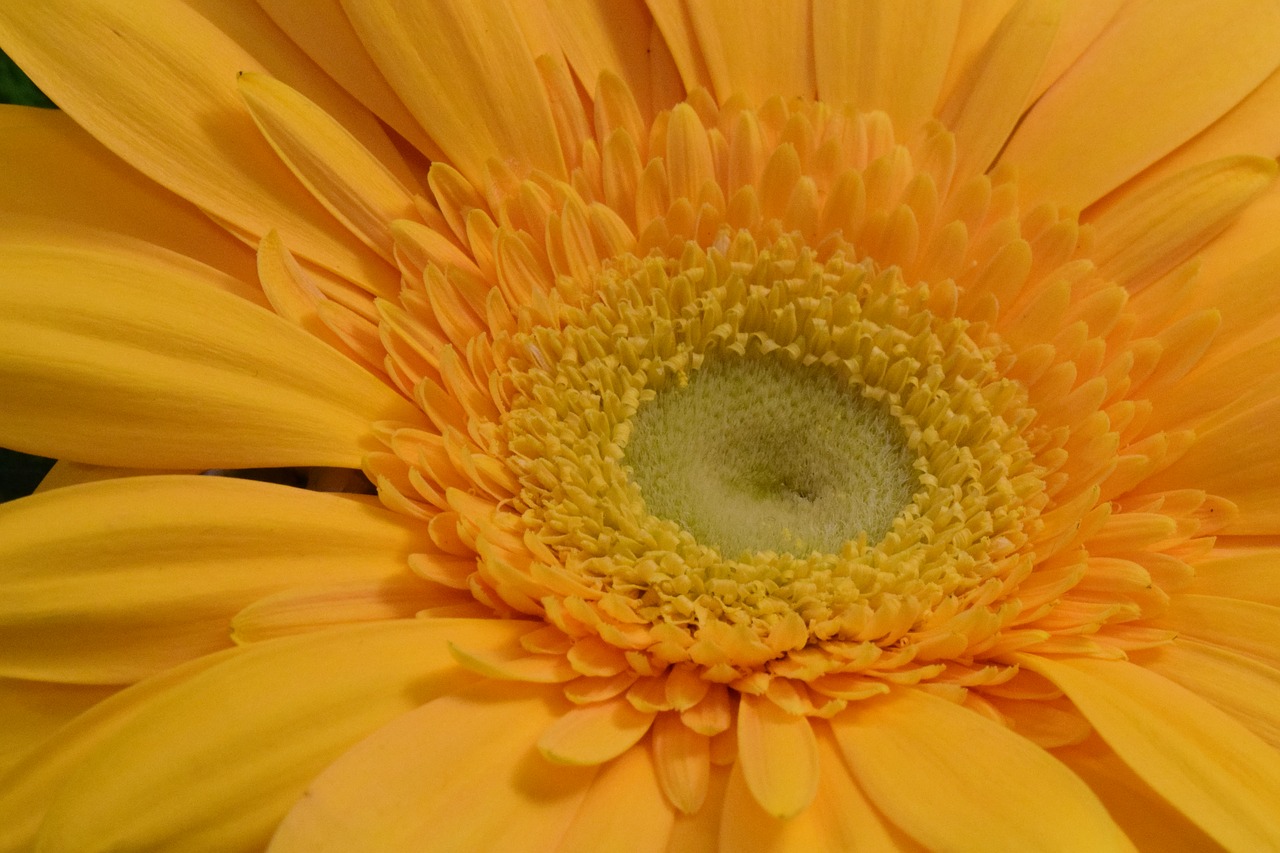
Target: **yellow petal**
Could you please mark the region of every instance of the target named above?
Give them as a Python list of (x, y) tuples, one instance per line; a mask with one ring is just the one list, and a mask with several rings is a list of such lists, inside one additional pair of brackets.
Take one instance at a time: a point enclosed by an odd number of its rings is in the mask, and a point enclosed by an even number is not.
[(0, 162), (12, 165), (0, 170), (0, 208), (7, 213), (46, 217), (64, 227), (73, 224), (108, 230), (163, 247), (203, 262), (244, 281), (253, 281), (252, 251), (204, 216), (195, 206), (172, 194), (113, 155), (61, 111), (0, 104)]
[(159, 474), (196, 474), (201, 472), (191, 470), (179, 471), (102, 466), (58, 460), (35, 489), (35, 494), (69, 486), (120, 478), (142, 476), (153, 476)]
[(1274, 747), (1280, 748), (1280, 670), (1229, 650), (1185, 638), (1179, 640), (1144, 653), (1136, 662), (1201, 696), (1228, 713)]
[(1231, 521), (1227, 529), (1234, 534), (1263, 534), (1280, 533), (1280, 481), (1267, 465), (1258, 464), (1259, 460), (1280, 459), (1280, 431), (1274, 428), (1280, 420), (1280, 400), (1275, 399), (1273, 388), (1245, 389), (1252, 392), (1207, 421), (1196, 425), (1196, 438), (1190, 449), (1169, 467), (1145, 482), (1144, 488), (1154, 491), (1188, 488), (1200, 489), (1232, 501), (1239, 509), (1239, 515)]
[(660, 852), (666, 849), (676, 811), (663, 795), (655, 775), (654, 759), (648, 749), (637, 747), (627, 751), (602, 768), (593, 782), (569, 830), (557, 845), (556, 850), (586, 853), (615, 850), (631, 853)]
[(1248, 600), (1280, 607), (1280, 585), (1277, 581), (1277, 568), (1280, 564), (1280, 552), (1273, 541), (1243, 539), (1230, 540), (1231, 544), (1220, 543), (1203, 561), (1196, 564), (1195, 576), (1185, 592)]
[(539, 731), (569, 706), (557, 689), (483, 682), (431, 701), (382, 727), (332, 763), (312, 782), (282, 822), (269, 848), (272, 853), (348, 853), (366, 851), (415, 853), (425, 850), (553, 850), (587, 793), (597, 769), (554, 765), (530, 753)]
[(416, 182), (407, 185), (370, 153), (350, 132), (299, 92), (279, 81), (262, 74), (247, 72), (238, 77), (239, 91), (254, 119), (273, 149), (319, 202), (368, 245), (392, 262), (391, 221), (416, 217), (413, 195), (425, 194)]
[(1203, 853), (1221, 848), (1183, 813), (1159, 795), (1118, 757), (1095, 733), (1090, 739), (1081, 744), (1053, 750), (1054, 754), (1086, 783), (1102, 801), (1111, 815), (1139, 850), (1166, 853)]
[(671, 107), (669, 103), (654, 103), (651, 80), (656, 74), (676, 73), (674, 66), (668, 71), (655, 72), (650, 61), (663, 59), (651, 55), (649, 33), (654, 24), (642, 0), (564, 0), (546, 5), (551, 25), (567, 58), (584, 89), (589, 92), (595, 91), (599, 76), (606, 71), (618, 75), (627, 85), (644, 115), (651, 117), (659, 110)]
[(1112, 749), (1150, 786), (1228, 849), (1261, 850), (1280, 845), (1280, 753), (1203, 699), (1161, 676), (1128, 662), (1090, 659), (1055, 660), (1025, 656), (1022, 663), (1051, 680), (1077, 705)]
[(361, 43), (343, 9), (340, 0), (257, 0), (260, 6), (282, 30), (337, 82), (408, 141), (429, 160), (440, 159), (442, 155), (381, 75)]
[(658, 779), (666, 796), (682, 813), (691, 814), (700, 809), (707, 795), (710, 776), (710, 739), (686, 726), (677, 714), (663, 713), (655, 719), (652, 730), (651, 742)]
[[(376, 292), (395, 293), (398, 275), (353, 239), (300, 187), (259, 135), (236, 91), (236, 73), (264, 69), (300, 89), (382, 155), (397, 156), (373, 120), (271, 25), (259, 8), (245, 0), (208, 5), (213, 22), (186, 5), (158, 0), (121, 4), (106, 0), (60, 0), (36, 4), (4, 4), (0, 9), (0, 43), (78, 124), (144, 174), (255, 239), (276, 227), (296, 252)], [(102, 92), (128, 92), (128, 98), (102, 97)], [(67, 60), (67, 45), (76, 45), (75, 61)]]
[(813, 5), (814, 53), (818, 98), (831, 103), (848, 102), (860, 110), (884, 110), (893, 121), (897, 132), (907, 136), (933, 114), (951, 55), (961, 11), (960, 0), (872, 0), (868, 2), (820, 2)]
[[(425, 537), (403, 517), (371, 503), (260, 482), (213, 477), (163, 476), (119, 479), (54, 490), (0, 506), (0, 565), (4, 565), (4, 593), (0, 598), (0, 672), (7, 676), (106, 684), (129, 682), (230, 644), (229, 623), (238, 610), (260, 598), (294, 586), (342, 580), (386, 581), (407, 574), (407, 555), (425, 544)], [(419, 580), (424, 593), (433, 588)]]
[(624, 697), (611, 700), (576, 708), (562, 715), (546, 729), (538, 740), (538, 749), (547, 759), (559, 763), (575, 765), (596, 765), (614, 758), (632, 747), (647, 733), (655, 715), (637, 710)]
[(1123, 8), (1108, 28), (1061, 79), (1030, 109), (1000, 159), (1018, 167), (1020, 197), (1029, 202), (1048, 201), (1078, 208), (1086, 207), (1226, 113), (1280, 64), (1280, 7), (1246, 0), (1190, 0), (1173, 5), (1161, 0), (1139, 0)]
[(218, 277), (195, 263), (153, 252), (43, 247), (14, 241), (0, 245), (0, 395), (5, 400), (6, 416), (0, 423), (0, 444), (41, 455), (114, 466), (206, 469), (298, 465), (357, 466), (364, 453), (379, 448), (369, 424), (384, 419), (421, 423), (423, 417), (411, 404), (333, 350), (277, 316), (217, 289)]
[[(57, 790), (82, 759), (111, 738), (144, 706), (173, 687), (240, 653), (240, 649), (231, 649), (197, 659), (130, 686), (106, 698), (58, 730), (57, 736), (46, 740), (0, 776), (0, 850), (32, 850), (35, 836)], [(103, 688), (78, 686), (70, 689), (90, 690)]]
[(801, 0), (709, 0), (689, 4), (688, 9), (718, 100), (722, 102), (735, 93), (743, 94), (753, 107), (774, 96), (815, 98), (816, 90), (813, 75), (813, 39), (811, 13), (808, 3)]
[(917, 690), (900, 688), (886, 697), (863, 701), (829, 721), (856, 780), (870, 799), (891, 820), (928, 848), (953, 850), (1034, 849), (1047, 838), (1053, 838), (1062, 850), (1125, 850), (1126, 841), (1090, 790), (1047, 752), (1009, 730), (961, 706)]
[(801, 813), (813, 800), (819, 787), (819, 771), (816, 739), (810, 722), (806, 717), (790, 714), (767, 698), (744, 694), (739, 702), (737, 734), (739, 765), (748, 788), (765, 812), (778, 818), (789, 818)]
[(48, 682), (0, 678), (0, 719), (4, 719), (4, 726), (0, 730), (0, 779), (22, 758), (27, 755), (63, 725), (117, 691), (114, 686), (56, 684)]
[(525, 169), (540, 169), (558, 178), (566, 174), (548, 101), (531, 54), (512, 12), (505, 5), (452, 0), (425, 5), (405, 0), (379, 0), (358, 3), (344, 0), (343, 6), (371, 56), (406, 105), (453, 164), (476, 186), (483, 186), (485, 162), (492, 157), (505, 161), (513, 159)]
[(1090, 258), (1097, 264), (1099, 274), (1134, 291), (1150, 283), (1184, 261), (1223, 230), (1251, 202), (1271, 185), (1277, 172), (1277, 162), (1265, 157), (1237, 156), (1196, 166), (1138, 193), (1127, 193), (1099, 214), (1091, 213), (1087, 220), (1096, 229), (1096, 244)]
[(1256, 602), (1206, 595), (1180, 594), (1173, 597), (1167, 609), (1160, 615), (1159, 624), (1176, 630), (1181, 634), (1253, 657), (1274, 667), (1280, 667), (1280, 607)]
[(824, 724), (818, 723), (817, 751), (820, 767), (820, 783), (814, 801), (796, 816), (781, 820), (765, 812), (750, 792), (739, 765), (735, 766), (726, 794), (720, 828), (719, 849), (727, 851), (749, 850), (755, 853), (783, 853), (789, 851), (840, 853), (852, 850), (876, 853), (919, 849), (915, 844), (876, 812), (853, 779), (830, 732)]
[(962, 175), (985, 171), (1007, 140), (1028, 102), (1053, 44), (1065, 0), (1021, 0), (1005, 16), (969, 74), (963, 78), (940, 112), (940, 118), (956, 134), (957, 172)]
[(495, 620), (406, 620), (292, 637), (255, 645), (155, 697), (77, 766), (54, 799), (42, 828), (41, 841), (47, 851), (95, 851), (187, 848), (213, 850), (260, 849), (311, 779), (360, 739), (423, 702), (459, 688), (473, 679), (453, 663), (445, 641), (459, 637), (476, 646), (510, 641), (520, 628), (512, 623)]

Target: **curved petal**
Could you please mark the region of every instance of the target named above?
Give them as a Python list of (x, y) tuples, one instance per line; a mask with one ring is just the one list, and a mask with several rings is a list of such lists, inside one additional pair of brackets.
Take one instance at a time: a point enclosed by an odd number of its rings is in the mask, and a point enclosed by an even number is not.
[(1229, 850), (1260, 850), (1280, 846), (1280, 753), (1226, 714), (1199, 697), (1163, 677), (1126, 661), (1086, 659), (1056, 660), (1019, 655), (1020, 662), (1054, 682), (1073, 701), (1107, 743), (1145, 782)]
[(310, 784), (279, 827), (269, 849), (273, 853), (344, 853), (364, 850), (388, 853), (434, 850), (551, 850), (568, 827), (596, 774), (596, 768), (574, 768), (547, 763), (533, 748), (539, 732), (569, 707), (558, 688), (485, 682), (433, 700), (372, 733), (333, 762)]
[(202, 262), (244, 281), (254, 281), (254, 251), (221, 229), (192, 204), (167, 191), (111, 153), (61, 111), (5, 105), (0, 105), (0, 161), (8, 165), (0, 171), (0, 209), (10, 214), (46, 217), (65, 227), (69, 225), (103, 229), (157, 245)]
[(1217, 547), (1201, 562), (1197, 563), (1195, 576), (1185, 591), (1190, 593), (1248, 600), (1280, 608), (1280, 548), (1273, 540), (1231, 539), (1228, 545), (1220, 538)]
[(431, 160), (439, 159), (443, 155), (425, 133), (383, 77), (359, 40), (339, 0), (256, 0), (276, 25), (316, 63), (351, 94)]
[(507, 642), (527, 627), (519, 622), (492, 620), (407, 620), (281, 639), (250, 647), (155, 697), (77, 765), (54, 798), (40, 832), (40, 850), (88, 853), (92, 851), (189, 848), (228, 851), (260, 849), (308, 782), (359, 739), (422, 703), (464, 686), (475, 677), (455, 666), (445, 644), (450, 637), (481, 646)]
[(1158, 621), (1161, 626), (1172, 628), (1181, 634), (1253, 657), (1273, 667), (1280, 668), (1280, 607), (1254, 602), (1208, 595), (1180, 594), (1174, 596)]
[(22, 680), (0, 677), (0, 719), (4, 719), (4, 726), (0, 730), (0, 779), (21, 759), (62, 726), (89, 708), (113, 694), (119, 688), (112, 686), (59, 684), (39, 681)]
[(788, 713), (766, 697), (743, 694), (739, 703), (737, 733), (739, 765), (747, 785), (764, 810), (775, 817), (786, 818), (794, 817), (811, 804), (820, 785), (816, 738), (808, 718)]
[(1061, 79), (1029, 110), (999, 161), (1018, 166), (1020, 196), (1030, 203), (1045, 201), (1083, 209), (1209, 125), (1242, 100), (1280, 64), (1280, 7), (1246, 0), (1190, 0), (1173, 5), (1161, 0), (1138, 0), (1122, 9), (1108, 28)]
[(364, 454), (379, 447), (369, 425), (383, 419), (422, 423), (422, 415), (403, 398), (321, 342), (273, 314), (217, 289), (221, 281), (210, 269), (163, 254), (44, 246), (5, 241), (0, 247), (0, 391), (7, 412), (0, 422), (0, 444), (41, 455), (112, 466), (192, 469), (319, 465), (357, 468)]
[(1100, 798), (1112, 816), (1139, 850), (1166, 853), (1204, 853), (1222, 848), (1183, 813), (1158, 794), (1132, 770), (1095, 734), (1083, 743), (1053, 750), (1053, 754), (1081, 778)]
[[(387, 581), (406, 574), (408, 555), (426, 544), (409, 519), (363, 501), (254, 481), (198, 476), (161, 476), (119, 479), (54, 490), (0, 506), (0, 674), (11, 677), (102, 684), (127, 683), (231, 644), (231, 620), (242, 607), (273, 593), (300, 585), (342, 580)], [(434, 587), (419, 581), (426, 599)]]
[(483, 187), (487, 159), (515, 160), (525, 169), (541, 169), (560, 179), (567, 174), (548, 101), (533, 59), (512, 11), (504, 4), (452, 0), (425, 5), (407, 0), (371, 0), (359, 3), (343, 0), (343, 7), (373, 60), (409, 109), (451, 161), (476, 187)]
[(593, 782), (572, 824), (557, 846), (557, 850), (584, 853), (607, 850), (625, 850), (629, 853), (662, 853), (667, 847), (677, 811), (664, 796), (658, 782), (652, 752), (640, 746), (629, 750), (602, 768)]
[[(264, 69), (301, 88), (350, 128), (358, 122), (362, 111), (321, 72), (291, 73), (298, 63), (310, 64), (256, 8), (239, 3), (209, 4), (208, 13), (233, 19), (249, 8), (266, 26), (241, 26), (238, 34), (250, 41), (274, 67), (266, 67), (224, 31), (228, 21), (212, 22), (188, 5), (165, 0), (140, 0), (126, 5), (105, 0), (60, 0), (37, 4), (0, 5), (0, 44), (73, 119), (135, 168), (243, 233), (259, 237), (276, 227), (297, 252), (376, 292), (393, 294), (398, 286), (396, 273), (343, 230), (295, 180), (261, 137), (235, 89), (237, 72)], [(392, 147), (384, 138), (379, 146), (366, 136), (366, 143), (386, 151)], [(77, 45), (75, 61), (68, 61), (67, 45)], [(373, 124), (365, 114), (365, 128)]]
[(909, 139), (912, 131), (933, 115), (951, 54), (962, 9), (959, 0), (874, 0), (855, 2), (820, 2), (813, 5), (814, 49), (818, 98), (831, 103), (849, 102), (861, 110), (882, 110), (890, 116), (898, 133)]
[(1185, 638), (1180, 638), (1174, 642), (1143, 653), (1134, 661), (1201, 696), (1228, 713), (1274, 747), (1280, 749), (1280, 670), (1226, 649)]
[(1044, 838), (1053, 838), (1062, 849), (1093, 850), (1124, 849), (1129, 845), (1089, 788), (1047, 752), (1005, 728), (961, 706), (914, 689), (899, 689), (882, 698), (867, 700), (830, 719), (831, 727), (856, 780), (881, 812), (928, 848), (954, 850), (1035, 849)]

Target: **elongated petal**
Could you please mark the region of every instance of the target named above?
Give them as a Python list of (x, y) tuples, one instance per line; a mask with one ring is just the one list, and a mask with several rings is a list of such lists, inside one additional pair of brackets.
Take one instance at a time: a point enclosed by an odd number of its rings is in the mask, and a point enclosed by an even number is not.
[(780, 818), (794, 817), (810, 805), (817, 792), (819, 784), (819, 769), (815, 736), (808, 718), (788, 713), (764, 697), (744, 695), (739, 704), (737, 733), (739, 753), (739, 762), (745, 781), (755, 798), (766, 812)]
[(622, 697), (609, 701), (576, 708), (564, 714), (546, 729), (538, 741), (538, 748), (547, 759), (560, 763), (575, 765), (596, 765), (613, 758), (630, 748), (647, 733), (653, 720), (654, 714), (639, 711)]
[(0, 779), (20, 759), (29, 753), (63, 725), (98, 702), (108, 697), (118, 689), (112, 686), (59, 684), (48, 682), (0, 678), (0, 716), (6, 723), (0, 730)]
[(391, 853), (430, 850), (551, 850), (577, 812), (597, 769), (559, 766), (543, 760), (532, 751), (539, 732), (568, 707), (558, 689), (484, 682), (429, 702), (374, 732), (325, 769), (309, 786), (281, 824), (269, 848), (272, 853), (344, 853), (364, 850)]
[(457, 168), (476, 186), (482, 186), (485, 162), (492, 156), (504, 161), (513, 158), (523, 167), (540, 169), (561, 178), (565, 170), (550, 108), (532, 57), (512, 12), (504, 5), (453, 0), (425, 5), (405, 0), (377, 0), (357, 3), (344, 0), (343, 6), (371, 56), (412, 113)]
[(1127, 843), (1092, 792), (1050, 754), (1007, 729), (963, 707), (920, 691), (908, 689), (863, 702), (830, 720), (831, 727), (854, 776), (868, 796), (887, 817), (928, 848), (956, 850), (1033, 849), (1045, 838), (1054, 838), (1062, 849), (1095, 850), (1125, 849)]
[(104, 850), (172, 848), (177, 845), (229, 851), (263, 848), (275, 827), (312, 778), (359, 739), (421, 703), (466, 684), (473, 678), (455, 666), (445, 646), (449, 637), (479, 645), (507, 642), (524, 628), (519, 623), (490, 620), (408, 620), (282, 639), (257, 645), (167, 691), (143, 707), (123, 727), (79, 764), (52, 803), (41, 833), (42, 850), (87, 852)]
[(422, 421), (414, 406), (328, 347), (277, 316), (219, 290), (213, 271), (153, 254), (53, 248), (9, 242), (0, 246), (0, 391), (7, 412), (0, 422), (0, 444), (42, 455), (124, 467), (229, 468), (293, 465), (357, 467), (363, 454), (377, 447), (369, 425), (376, 420)]
[(1274, 747), (1280, 748), (1280, 670), (1243, 655), (1219, 647), (1184, 638), (1144, 654), (1139, 661), (1144, 667), (1158, 673), (1201, 696), (1228, 713)]
[(258, 4), (284, 32), (336, 81), (431, 160), (439, 159), (442, 155), (381, 75), (361, 43), (343, 9), (340, 0), (257, 0)]
[(0, 206), (6, 213), (47, 217), (65, 229), (68, 225), (81, 225), (125, 235), (175, 251), (249, 282), (253, 279), (253, 252), (201, 213), (195, 206), (168, 191), (112, 154), (61, 111), (0, 104), (0, 161), (10, 166), (0, 170)]
[(642, 746), (636, 746), (601, 768), (569, 829), (559, 843), (558, 849), (586, 853), (605, 850), (650, 851), (658, 853), (666, 849), (676, 810), (664, 796), (657, 780), (652, 752)]
[[(35, 836), (55, 794), (65, 780), (83, 759), (120, 731), (139, 710), (170, 689), (243, 652), (235, 648), (194, 660), (132, 685), (110, 696), (71, 721), (57, 732), (57, 737), (46, 740), (0, 777), (0, 850), (33, 850)], [(80, 690), (104, 689), (76, 686)]]
[(813, 46), (812, 22), (809, 4), (800, 0), (711, 0), (689, 4), (688, 9), (718, 100), (723, 101), (735, 93), (743, 94), (751, 105), (756, 106), (773, 96), (813, 98), (816, 92), (812, 60)]
[(941, 119), (955, 131), (957, 150), (957, 171), (961, 174), (984, 171), (1004, 145), (1030, 99), (1033, 87), (1040, 76), (1054, 41), (1064, 6), (1063, 0), (1021, 0), (1005, 16), (967, 78), (963, 79), (940, 113)]
[(424, 542), (406, 518), (370, 504), (341, 497), (254, 481), (196, 476), (163, 476), (119, 479), (55, 490), (0, 506), (0, 563), (4, 568), (5, 593), (0, 598), (0, 673), (12, 677), (108, 684), (130, 682), (230, 644), (231, 618), (242, 608), (260, 598), (297, 585), (342, 580), (384, 581), (408, 574), (407, 557)]
[(1205, 561), (1197, 564), (1195, 576), (1186, 591), (1190, 593), (1241, 599), (1280, 607), (1280, 551), (1272, 541), (1261, 540), (1254, 544), (1252, 539), (1232, 540), (1232, 544), (1215, 548)]
[(1054, 660), (1027, 657), (1022, 663), (1053, 681), (1077, 706), (1117, 754), (1155, 790), (1228, 849), (1257, 850), (1280, 845), (1280, 754), (1234, 719), (1192, 693), (1161, 676), (1128, 662), (1090, 659)]
[(1046, 95), (1028, 112), (1000, 159), (1018, 166), (1020, 196), (1032, 202), (1044, 200), (1084, 208), (1223, 115), (1271, 73), (1280, 61), (1280, 7), (1243, 0), (1197, 0), (1172, 5), (1162, 0), (1139, 0), (1123, 9), (1105, 32)]
[(1276, 162), (1269, 158), (1239, 156), (1200, 165), (1174, 176), (1142, 193), (1128, 194), (1100, 215), (1089, 219), (1097, 233), (1096, 248), (1091, 257), (1098, 266), (1100, 274), (1132, 289), (1151, 282), (1186, 259), (1229, 225), (1234, 217), (1272, 184), (1277, 170)]
[(239, 91), (261, 131), (284, 162), (322, 204), (350, 230), (387, 259), (392, 260), (391, 221), (416, 216), (413, 195), (424, 195), (423, 189), (415, 183), (408, 186), (377, 159), (352, 134), (310, 100), (282, 82), (249, 71), (239, 76)]
[(1168, 608), (1160, 617), (1161, 624), (1172, 628), (1181, 634), (1253, 657), (1280, 669), (1280, 606), (1209, 595), (1181, 594), (1173, 597)]
[[(392, 271), (350, 237), (294, 180), (259, 135), (236, 91), (236, 73), (263, 69), (302, 89), (349, 128), (366, 127), (372, 135), (379, 133), (369, 117), (291, 45), (258, 8), (245, 0), (210, 5), (205, 12), (218, 18), (213, 22), (185, 4), (151, 0), (122, 4), (104, 0), (58, 0), (39, 4), (4, 4), (0, 9), (0, 43), (73, 119), (127, 162), (171, 190), (255, 239), (275, 227), (298, 253), (376, 291), (394, 292)], [(389, 142), (365, 140), (394, 158)], [(76, 61), (66, 61), (67, 45), (77, 46)], [(123, 97), (102, 97), (103, 92), (129, 94)]]
[(961, 11), (959, 0), (906, 0), (874, 0), (870, 2), (822, 2), (813, 4), (814, 50), (818, 98), (831, 103), (849, 102), (861, 110), (882, 110), (890, 116), (899, 132), (907, 134), (933, 115), (951, 54)]
[(783, 821), (766, 813), (752, 795), (741, 772), (736, 766), (726, 794), (720, 828), (719, 849), (726, 851), (749, 850), (759, 853), (782, 853), (786, 851), (808, 851), (830, 853), (853, 851), (880, 853), (917, 849), (916, 845), (875, 811), (853, 778), (828, 728), (819, 722), (817, 747), (820, 769), (820, 782), (815, 800), (797, 816)]

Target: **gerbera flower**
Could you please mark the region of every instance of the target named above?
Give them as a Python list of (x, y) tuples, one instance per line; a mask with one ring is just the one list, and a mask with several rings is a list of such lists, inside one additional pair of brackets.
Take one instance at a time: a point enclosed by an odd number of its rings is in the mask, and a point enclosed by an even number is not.
[[(537, 3), (50, 0), (0, 5), (0, 43), (66, 113), (4, 108), (0, 186), (0, 443), (63, 460), (42, 492), (0, 509), (0, 710), (8, 771), (0, 785), (0, 847), (43, 850), (804, 849), (1268, 849), (1280, 846), (1280, 434), (1275, 160), (1280, 147), (1280, 7), (1246, 0), (1097, 2)], [(269, 468), (294, 484), (199, 474)]]

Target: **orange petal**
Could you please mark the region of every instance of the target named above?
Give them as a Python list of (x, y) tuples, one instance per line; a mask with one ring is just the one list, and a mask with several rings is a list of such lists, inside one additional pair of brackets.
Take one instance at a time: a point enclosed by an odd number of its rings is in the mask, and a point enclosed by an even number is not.
[(11, 240), (0, 246), (0, 351), (3, 355), (0, 380), (7, 416), (0, 423), (0, 444), (36, 454), (112, 466), (193, 469), (302, 465), (357, 467), (363, 454), (379, 448), (370, 424), (378, 420), (423, 421), (415, 407), (332, 349), (273, 314), (219, 290), (223, 280), (210, 269), (149, 247), (54, 247)]
[(735, 93), (742, 93), (753, 107), (774, 96), (814, 98), (817, 91), (813, 77), (812, 21), (809, 4), (800, 0), (709, 0), (689, 4), (688, 9), (718, 100), (722, 102)]
[(307, 787), (277, 830), (269, 848), (272, 853), (349, 853), (354, 850), (393, 853), (432, 850), (552, 850), (581, 808), (597, 770), (554, 765), (529, 752), (540, 731), (567, 708), (557, 689), (481, 681), (474, 686), (430, 701), (377, 730), (330, 763)]
[(609, 701), (576, 708), (562, 715), (546, 729), (538, 740), (538, 748), (547, 759), (559, 763), (577, 765), (596, 765), (614, 758), (632, 747), (647, 733), (655, 715), (637, 710), (624, 698), (617, 698)]
[(810, 721), (805, 717), (787, 713), (767, 698), (744, 694), (739, 704), (737, 734), (739, 762), (744, 779), (753, 796), (768, 814), (781, 818), (789, 818), (801, 813), (813, 800), (819, 787), (819, 771), (816, 741)]
[(1280, 7), (1243, 0), (1191, 0), (1173, 5), (1161, 0), (1139, 0), (1124, 7), (1108, 28), (1061, 79), (1030, 109), (1000, 159), (1018, 167), (1020, 197), (1029, 202), (1047, 201), (1078, 208), (1087, 206), (1216, 120), (1262, 82), (1280, 64)]
[(611, 850), (660, 853), (666, 848), (676, 812), (663, 795), (655, 774), (655, 761), (648, 749), (637, 747), (628, 750), (602, 768), (594, 780), (571, 826), (554, 848), (559, 851), (580, 851), (586, 853)]
[(1125, 849), (1125, 840), (1094, 795), (1083, 783), (1045, 751), (1007, 729), (966, 708), (916, 689), (899, 689), (884, 698), (865, 700), (829, 721), (854, 776), (870, 799), (888, 818), (928, 848), (956, 850), (1033, 849), (1046, 838), (1053, 838), (1062, 849), (1093, 850)]
[(1150, 786), (1228, 849), (1259, 850), (1280, 845), (1280, 753), (1212, 704), (1163, 677), (1127, 661), (1086, 659), (1051, 659), (1022, 656), (1019, 662), (1053, 681), (1077, 705), (1108, 744)]

